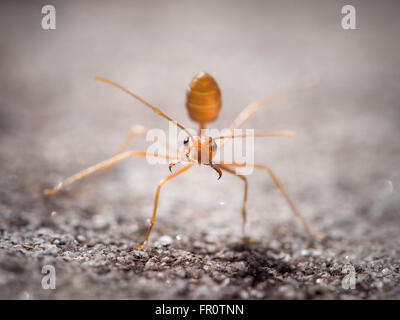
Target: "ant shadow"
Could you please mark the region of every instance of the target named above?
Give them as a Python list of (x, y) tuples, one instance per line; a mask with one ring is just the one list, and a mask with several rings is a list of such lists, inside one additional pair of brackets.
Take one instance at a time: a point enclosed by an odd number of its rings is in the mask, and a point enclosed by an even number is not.
[(269, 279), (276, 279), (276, 275), (286, 275), (297, 271), (290, 264), (277, 257), (279, 251), (259, 242), (254, 242), (250, 243), (244, 242), (235, 242), (227, 245), (227, 249), (233, 253), (233, 258), (223, 259), (224, 261), (233, 263), (236, 262), (243, 262), (246, 264), (247, 268), (231, 275), (235, 278), (240, 278), (251, 277), (251, 285), (254, 286)]

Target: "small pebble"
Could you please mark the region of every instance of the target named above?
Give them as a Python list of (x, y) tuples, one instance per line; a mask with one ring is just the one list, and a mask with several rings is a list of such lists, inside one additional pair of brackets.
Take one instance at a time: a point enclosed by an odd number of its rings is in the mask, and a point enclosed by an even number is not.
[(85, 242), (86, 241), (86, 237), (82, 235), (78, 235), (77, 238), (77, 240), (81, 243)]
[(172, 238), (171, 237), (167, 235), (165, 235), (161, 236), (156, 242), (156, 245), (167, 246), (171, 245), (172, 241)]

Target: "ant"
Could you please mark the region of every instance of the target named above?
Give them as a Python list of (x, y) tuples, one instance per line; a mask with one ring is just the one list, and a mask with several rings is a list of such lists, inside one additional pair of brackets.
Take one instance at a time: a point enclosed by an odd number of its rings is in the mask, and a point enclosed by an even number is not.
[[(247, 135), (229, 136), (224, 136), (213, 138), (202, 135), (202, 131), (207, 123), (213, 122), (218, 117), (221, 107), (221, 93), (218, 85), (212, 76), (203, 72), (193, 78), (187, 90), (187, 100), (186, 105), (191, 119), (199, 124), (199, 134), (194, 136), (183, 126), (138, 96), (116, 83), (101, 77), (96, 77), (96, 80), (110, 85), (123, 91), (137, 100), (187, 133), (187, 137), (183, 142), (184, 159), (175, 159), (167, 155), (151, 154), (141, 151), (125, 151), (128, 145), (135, 136), (144, 135), (147, 131), (140, 127), (133, 127), (127, 135), (123, 143), (116, 154), (109, 159), (83, 170), (61, 182), (55, 188), (43, 190), (45, 195), (53, 195), (68, 185), (89, 175), (99, 170), (111, 167), (118, 162), (131, 157), (148, 157), (163, 158), (170, 161), (169, 168), (171, 174), (160, 182), (156, 190), (152, 217), (143, 244), (134, 248), (138, 250), (143, 250), (148, 242), (150, 234), (155, 222), (158, 203), (161, 187), (174, 178), (186, 172), (196, 164), (211, 166), (218, 174), (220, 179), (223, 171), (238, 176), (244, 183), (244, 195), (241, 214), (242, 218), (242, 230), (244, 238), (250, 240), (245, 236), (246, 208), (248, 192), (248, 182), (245, 176), (237, 173), (231, 168), (246, 167), (252, 167), (266, 172), (287, 202), (293, 213), (299, 220), (308, 234), (321, 240), (326, 237), (322, 234), (313, 232), (289, 197), (287, 193), (271, 169), (264, 164), (228, 163), (214, 163), (213, 159), (218, 149), (216, 140), (223, 139), (245, 138)], [(262, 108), (293, 91), (295, 87), (282, 87), (263, 99), (253, 103), (246, 107), (234, 121), (230, 127), (231, 131), (239, 128), (252, 116)], [(254, 133), (254, 136), (274, 136), (290, 138), (294, 136), (293, 132), (287, 131), (273, 131), (269, 132)], [(171, 168), (179, 162), (186, 162), (185, 166), (172, 174)], [(223, 148), (223, 140), (219, 147), (219, 149)]]

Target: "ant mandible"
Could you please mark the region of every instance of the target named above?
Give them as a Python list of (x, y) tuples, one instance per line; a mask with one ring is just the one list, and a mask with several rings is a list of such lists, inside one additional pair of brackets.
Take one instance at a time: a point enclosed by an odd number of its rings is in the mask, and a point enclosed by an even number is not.
[[(231, 168), (246, 167), (251, 167), (265, 171), (270, 177), (277, 188), (290, 206), (291, 210), (311, 236), (321, 239), (326, 237), (322, 234), (313, 232), (289, 197), (287, 193), (271, 169), (264, 164), (228, 163), (214, 163), (213, 159), (218, 147), (215, 141), (221, 139), (245, 138), (247, 135), (229, 136), (224, 136), (213, 138), (202, 135), (202, 131), (207, 123), (213, 122), (218, 116), (221, 106), (221, 93), (218, 85), (212, 76), (203, 72), (194, 77), (188, 88), (186, 105), (191, 119), (199, 124), (199, 135), (194, 136), (183, 126), (138, 96), (116, 83), (98, 76), (96, 80), (120, 89), (145, 105), (159, 115), (165, 118), (187, 133), (188, 137), (183, 142), (184, 159), (174, 159), (167, 155), (151, 154), (141, 151), (125, 151), (131, 140), (138, 135), (143, 135), (147, 132), (144, 128), (133, 127), (127, 135), (123, 143), (116, 154), (109, 159), (83, 170), (61, 182), (55, 188), (43, 190), (45, 195), (53, 195), (68, 185), (89, 175), (99, 170), (111, 167), (118, 162), (130, 157), (148, 157), (163, 158), (170, 161), (169, 170), (176, 164), (180, 162), (187, 162), (185, 166), (161, 181), (156, 190), (153, 212), (143, 245), (136, 246), (135, 249), (143, 250), (148, 242), (151, 230), (154, 226), (161, 187), (169, 181), (192, 168), (194, 164), (207, 165), (217, 171), (220, 179), (223, 171), (238, 176), (244, 183), (244, 197), (242, 207), (242, 230), (245, 240), (246, 209), (248, 190), (248, 182), (245, 176), (237, 173)], [(230, 127), (231, 131), (241, 128), (244, 123), (259, 110), (294, 90), (294, 87), (282, 87), (263, 99), (251, 104), (244, 109), (234, 121)], [(274, 136), (291, 138), (294, 134), (289, 131), (272, 131), (268, 132), (255, 133), (254, 136)]]

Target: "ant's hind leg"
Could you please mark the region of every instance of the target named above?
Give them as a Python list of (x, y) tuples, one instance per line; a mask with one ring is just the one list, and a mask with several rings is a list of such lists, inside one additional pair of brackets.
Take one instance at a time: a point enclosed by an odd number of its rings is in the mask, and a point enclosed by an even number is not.
[[(110, 156), (114, 156), (123, 152), (126, 151), (129, 145), (136, 136), (145, 136), (147, 133), (147, 129), (140, 125), (134, 125), (125, 136), (123, 140), (120, 144), (114, 151)], [(103, 182), (108, 176), (111, 172), (113, 166), (106, 168), (98, 178), (98, 183), (97, 183), (89, 189), (83, 186), (77, 189), (76, 193), (83, 194), (87, 196), (91, 195), (101, 186)]]
[[(136, 136), (145, 136), (147, 133), (147, 129), (144, 127), (140, 125), (134, 125), (125, 136), (123, 140), (120, 144), (114, 151), (110, 156), (114, 156), (123, 152), (126, 151), (129, 145)], [(90, 189), (90, 191), (84, 189), (85, 194), (86, 193), (91, 194), (97, 190), (102, 184), (104, 180), (110, 173), (112, 169), (112, 167), (110, 167), (105, 170), (102, 173), (99, 177), (100, 182), (96, 184), (95, 187)]]
[(148, 242), (150, 234), (155, 222), (156, 214), (158, 205), (158, 201), (161, 188), (165, 183), (181, 174), (190, 169), (193, 165), (194, 164), (189, 164), (169, 176), (160, 182), (157, 188), (154, 203), (153, 212), (151, 220), (150, 219), (150, 224), (147, 231), (146, 237), (142, 245), (136, 246), (135, 249), (139, 250), (143, 250)]
[(135, 125), (131, 127), (129, 131), (125, 136), (121, 144), (117, 147), (113, 153), (113, 155), (120, 153), (124, 151), (128, 148), (129, 145), (136, 136), (144, 136), (147, 134), (148, 130), (144, 127), (140, 125)]
[(238, 177), (244, 182), (244, 195), (241, 214), (242, 216), (242, 234), (244, 239), (249, 242), (253, 242), (252, 241), (251, 237), (247, 237), (246, 235), (245, 228), (247, 220), (247, 213), (246, 206), (247, 208), (248, 188), (248, 182), (246, 177), (242, 175), (238, 174), (232, 169), (222, 164), (218, 164), (217, 166), (221, 168), (221, 169)]
[[(124, 138), (122, 143), (115, 150), (112, 155), (114, 156), (115, 155), (123, 152), (127, 149), (129, 145), (136, 136), (145, 136), (148, 132), (148, 130), (144, 127), (140, 125), (135, 125), (131, 127), (131, 128)], [(178, 151), (174, 148), (169, 145), (166, 141), (158, 141), (158, 137), (154, 137), (154, 142), (158, 142), (162, 143), (165, 148), (166, 154), (171, 157), (171, 152), (173, 152), (173, 157), (177, 157), (178, 155)]]
[(244, 108), (236, 118), (231, 125), (230, 129), (237, 129), (242, 127), (245, 122), (255, 114), (255, 113), (276, 101), (287, 96), (293, 92), (297, 90), (304, 89), (316, 85), (318, 81), (318, 78), (314, 76), (309, 76), (304, 78), (296, 84), (289, 86), (282, 87), (276, 90), (269, 95), (262, 99), (254, 102)]

